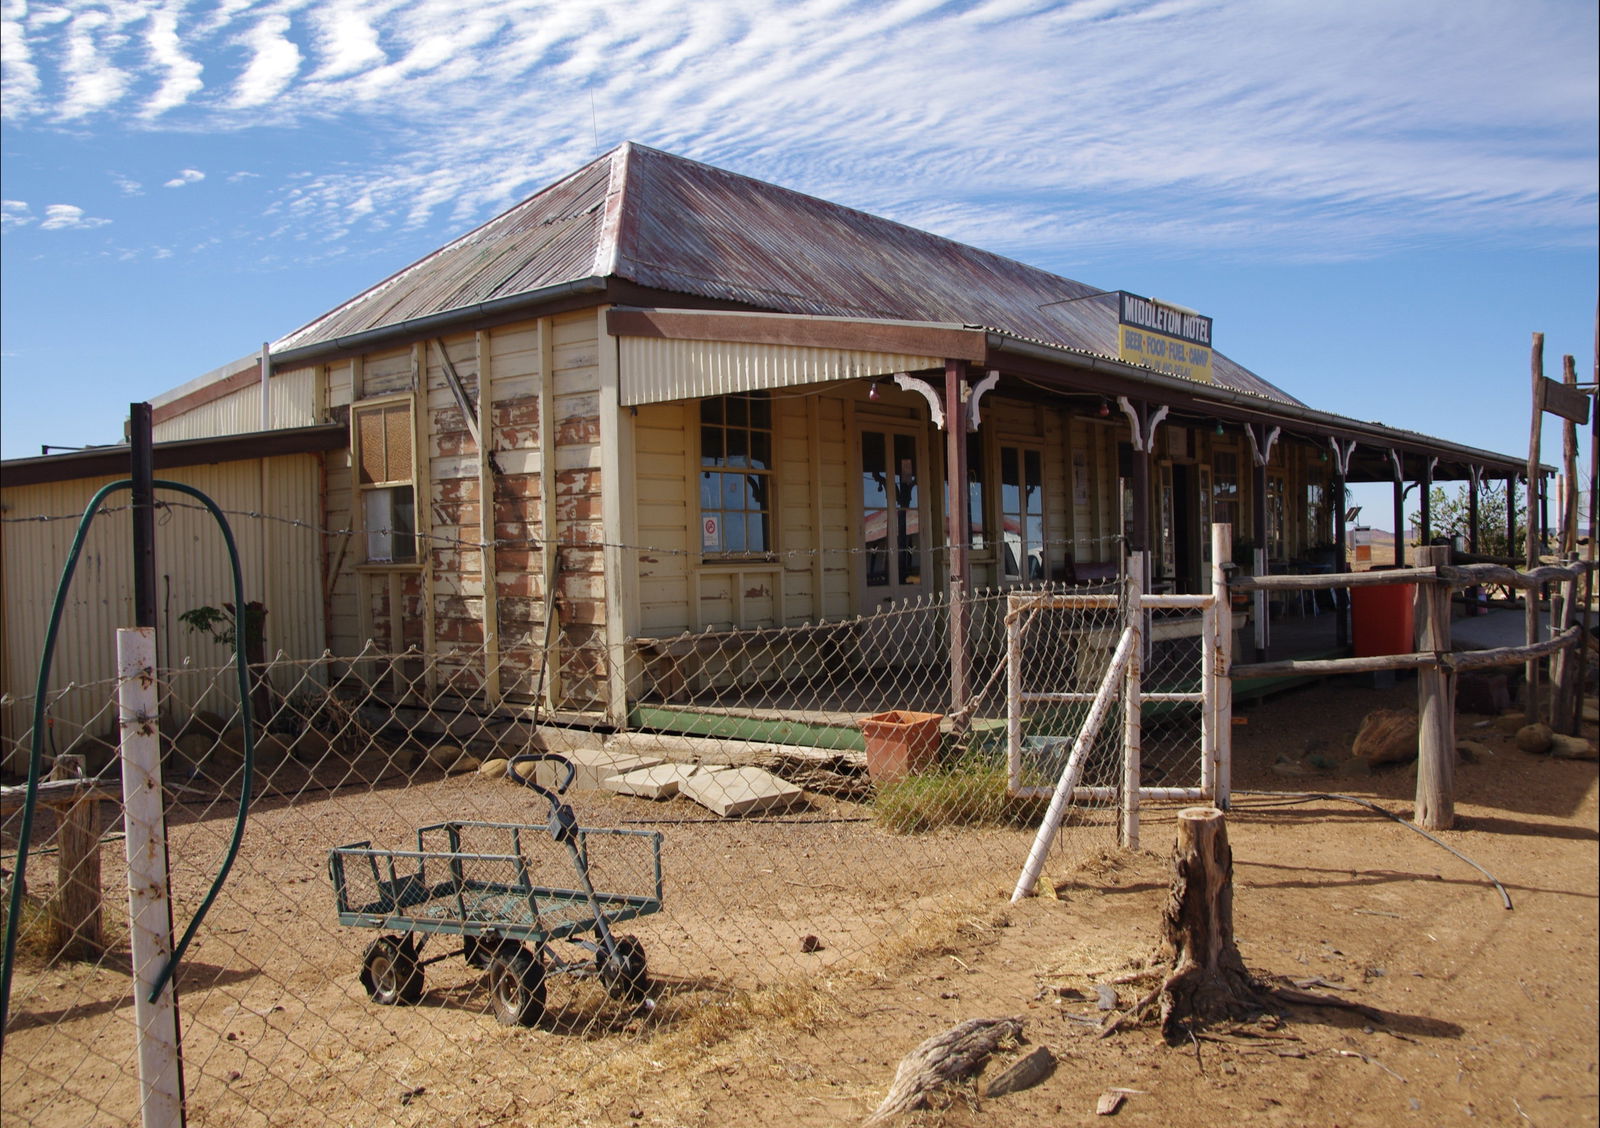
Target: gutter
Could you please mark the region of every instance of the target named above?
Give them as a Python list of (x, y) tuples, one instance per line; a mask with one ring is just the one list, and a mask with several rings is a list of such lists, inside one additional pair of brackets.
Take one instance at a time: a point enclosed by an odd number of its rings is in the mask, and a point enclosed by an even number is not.
[[(315, 454), (348, 447), (350, 433), (344, 424), (322, 424), (310, 426), (155, 443), (153, 448), (154, 468), (170, 469), (307, 453)], [(129, 466), (129, 445), (125, 443), (64, 454), (8, 460), (0, 464), (4, 488), (105, 477), (126, 477)]]
[(408, 344), (421, 337), (435, 336), (464, 323), (511, 320), (524, 313), (531, 313), (561, 298), (604, 294), (607, 289), (606, 278), (590, 276), (506, 297), (457, 308), (393, 324), (271, 353), (274, 367), (281, 369), (340, 354), (364, 352), (390, 344)]
[[(1219, 385), (1203, 385), (1107, 358), (1011, 337), (989, 330), (986, 342), (991, 353), (1006, 353), (1053, 364), (1076, 367), (1170, 393), (1175, 396), (1233, 408), (1240, 418), (1293, 421), (1335, 437), (1364, 441), (1423, 455), (1441, 454), (1525, 476), (1527, 460), (1438, 440), (1429, 443), (1428, 437), (1397, 431), (1380, 424), (1363, 422), (1299, 405), (1253, 396)], [(1545, 474), (1554, 474), (1554, 467), (1540, 465)]]

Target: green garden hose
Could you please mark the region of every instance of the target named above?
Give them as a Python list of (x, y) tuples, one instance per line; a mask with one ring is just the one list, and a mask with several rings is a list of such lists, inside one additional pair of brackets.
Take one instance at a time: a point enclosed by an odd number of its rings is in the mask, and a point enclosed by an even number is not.
[[(104, 485), (87, 504), (61, 572), (43, 645), (36, 684), (27, 786), (18, 836), (17, 860), (9, 897), (3, 951), (0, 955), (0, 1042), (4, 1037), (8, 1015), (17, 938), (41, 767), (46, 693), (53, 654), (67, 595), (87, 533), (105, 498), (116, 491), (132, 489), (131, 478)], [(154, 1001), (172, 977), (184, 953), (230, 872), (243, 836), (253, 784), (254, 734), (248, 675), (241, 632), (236, 632), (235, 649), (244, 749), (240, 802), (230, 843), (216, 877), (171, 956), (156, 979), (149, 1001)], [(201, 502), (218, 522), (229, 554), (236, 607), (246, 607), (239, 556), (231, 528), (219, 507), (201, 491), (182, 483), (156, 479), (152, 486), (185, 494)]]

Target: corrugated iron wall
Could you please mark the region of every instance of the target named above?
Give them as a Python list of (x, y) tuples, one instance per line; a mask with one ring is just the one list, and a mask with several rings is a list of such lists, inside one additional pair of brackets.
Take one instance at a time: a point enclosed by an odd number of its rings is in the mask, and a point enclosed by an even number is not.
[(155, 425), (153, 429), (155, 442), (163, 442), (257, 432), (266, 429), (280, 429), (314, 425), (322, 422), (317, 392), (317, 370), (313, 367), (274, 374), (271, 383), (270, 427), (262, 428), (261, 393), (258, 384), (239, 390)]
[[(323, 651), (319, 458), (308, 453), (159, 471), (158, 478), (195, 486), (227, 513), (240, 553), (247, 600), (262, 600), (267, 606), (266, 630), (268, 659), (280, 651), (292, 658), (313, 658)], [(0, 711), (7, 743), (24, 739), (30, 719), (37, 668), (57, 583), (84, 506), (109, 477), (4, 489), (0, 494), (5, 522), (0, 550), (0, 632), (0, 691), (18, 700)], [(110, 730), (115, 717), (105, 706), (113, 697), (115, 630), (133, 622), (130, 521), (125, 492), (106, 500), (115, 511), (97, 517), (87, 536), (57, 638), (50, 687), (91, 686), (67, 695), (51, 712), (59, 733)], [(156, 517), (158, 660), (163, 667), (209, 670), (229, 662), (232, 650), (185, 627), (178, 616), (195, 607), (234, 599), (224, 540), (211, 517), (186, 495), (158, 491), (158, 500), (171, 503)], [(187, 673), (173, 680), (173, 709), (210, 708), (229, 713), (236, 699), (229, 680)], [(18, 521), (29, 516), (67, 517), (71, 520)], [(275, 679), (286, 690), (286, 676)]]

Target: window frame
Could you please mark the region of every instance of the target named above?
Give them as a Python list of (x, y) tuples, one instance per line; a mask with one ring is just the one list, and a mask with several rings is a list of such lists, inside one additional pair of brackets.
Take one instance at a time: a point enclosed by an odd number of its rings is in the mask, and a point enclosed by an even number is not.
[[(696, 551), (702, 566), (776, 561), (778, 539), (777, 456), (779, 440), (777, 401), (765, 388), (697, 399), (690, 424), (695, 428), (693, 469), (695, 477), (690, 489), (698, 537)], [(726, 463), (721, 465), (707, 464), (707, 428), (720, 428), (723, 450), (727, 452), (729, 432), (742, 433), (745, 440), (745, 456), (753, 461), (752, 436), (764, 434), (767, 447), (767, 464), (763, 467)], [(708, 547), (708, 515), (721, 515), (717, 534), (722, 545), (726, 545), (726, 514), (739, 513), (745, 523), (744, 540), (748, 543), (749, 521), (757, 514), (763, 519), (766, 544), (759, 549)], [(737, 509), (726, 506), (707, 506), (707, 475), (746, 478), (741, 492), (746, 504)], [(730, 422), (727, 407), (733, 400), (746, 403), (745, 422)], [(747, 480), (753, 475), (762, 481), (763, 503), (751, 507), (752, 493)], [(758, 425), (748, 405), (759, 402), (766, 405), (766, 426)], [(706, 405), (714, 403), (722, 405), (720, 421), (706, 419)], [(714, 491), (719, 499), (727, 498), (725, 482)]]
[[(352, 499), (352, 526), (360, 530), (363, 568), (375, 570), (394, 569), (413, 570), (422, 566), (421, 532), (416, 517), (418, 511), (416, 410), (414, 397), (409, 392), (363, 400), (351, 404), (349, 422), (350, 434)], [(409, 441), (409, 475), (403, 478), (389, 477), (382, 480), (364, 481), (361, 424), (362, 416), (387, 414), (397, 408), (405, 409), (405, 426)], [(401, 496), (402, 491), (409, 491), (412, 529), (408, 530), (392, 528), (375, 530), (369, 527), (370, 499), (386, 494), (391, 500)], [(390, 553), (388, 558), (374, 558), (372, 551), (376, 537), (388, 537)], [(409, 539), (411, 551), (408, 558), (397, 551)], [(387, 449), (384, 456), (385, 471), (390, 469)], [(386, 442), (389, 432), (385, 426), (382, 432)]]
[[(997, 547), (996, 572), (1001, 585), (1022, 585), (1047, 582), (1050, 574), (1048, 547), (1050, 543), (1048, 466), (1044, 443), (1001, 436), (994, 443), (996, 470), (994, 477), (994, 541)], [(1028, 508), (1026, 476), (1029, 454), (1037, 458), (1038, 480), (1038, 545), (1039, 575), (1029, 577), (1024, 562), (1031, 556), (1032, 538), (1028, 534), (1027, 523), (1032, 514)], [(1006, 491), (1007, 452), (1014, 452), (1018, 473), (1019, 499), (1022, 507), (1014, 512), (1007, 508)], [(1014, 554), (1018, 566), (1015, 574), (1008, 570), (1008, 556), (1012, 555), (1007, 538), (1006, 521), (1014, 515), (1019, 518), (1018, 551)]]

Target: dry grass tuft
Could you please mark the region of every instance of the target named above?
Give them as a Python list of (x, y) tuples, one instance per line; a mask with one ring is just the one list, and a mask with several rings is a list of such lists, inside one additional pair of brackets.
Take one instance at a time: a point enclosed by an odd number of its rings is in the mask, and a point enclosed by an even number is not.
[(887, 978), (926, 958), (956, 952), (986, 931), (1004, 926), (1009, 912), (992, 898), (966, 893), (947, 899), (848, 969), (837, 969), (829, 978), (789, 978), (751, 991), (691, 990), (665, 991), (631, 1043), (604, 1039), (593, 1048), (602, 1054), (585, 1073), (572, 1098), (582, 1106), (578, 1116), (598, 1116), (648, 1092), (655, 1116), (686, 1115), (688, 1109), (702, 1107), (706, 1091), (721, 1088), (728, 1077), (739, 1076), (747, 1083), (784, 1083), (790, 1080), (784, 1047), (800, 1037), (826, 1037), (828, 1029), (847, 1018), (861, 978)]

